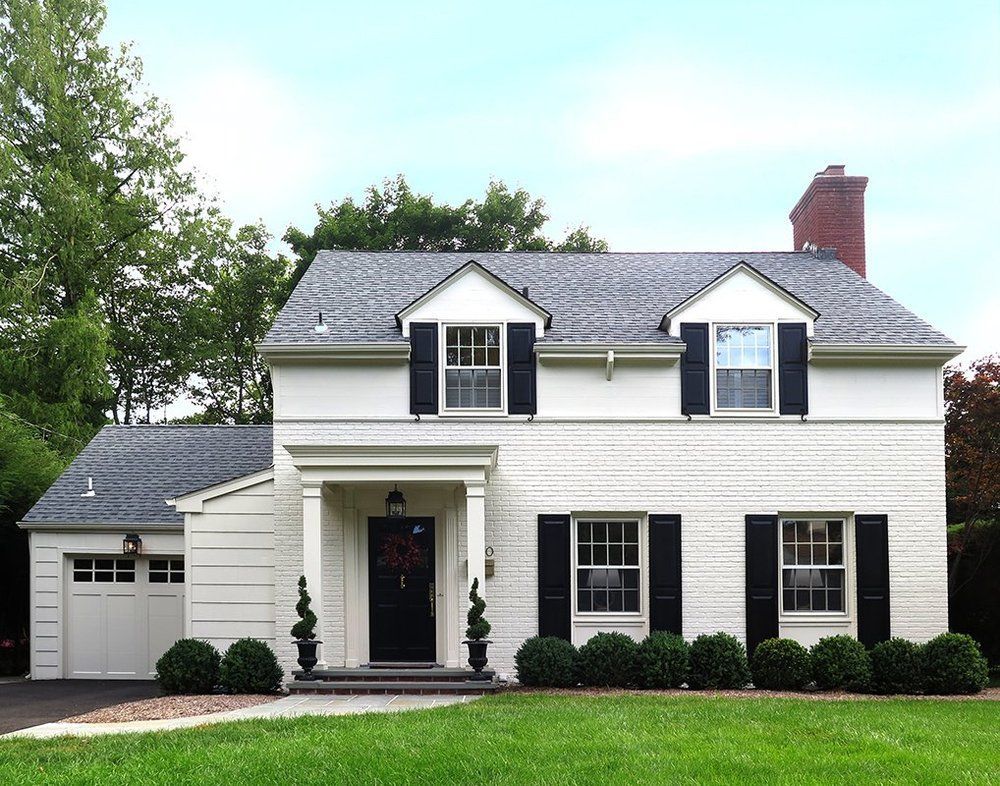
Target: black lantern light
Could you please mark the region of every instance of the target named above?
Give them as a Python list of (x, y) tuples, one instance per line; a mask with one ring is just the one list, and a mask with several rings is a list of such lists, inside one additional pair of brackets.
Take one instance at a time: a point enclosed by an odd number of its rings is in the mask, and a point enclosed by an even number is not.
[(398, 490), (398, 486), (394, 484), (394, 488), (387, 496), (385, 500), (386, 508), (386, 518), (399, 519), (405, 518), (406, 514), (406, 501), (403, 493)]
[(141, 554), (142, 540), (138, 534), (126, 534), (123, 539), (123, 554), (128, 555), (137, 555)]

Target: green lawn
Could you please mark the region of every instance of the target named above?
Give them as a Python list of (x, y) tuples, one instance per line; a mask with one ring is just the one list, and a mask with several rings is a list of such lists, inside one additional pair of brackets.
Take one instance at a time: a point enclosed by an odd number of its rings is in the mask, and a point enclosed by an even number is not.
[(905, 700), (877, 701), (828, 701), (637, 696), (572, 697), (510, 693), (459, 706), (397, 714), (243, 722), (168, 733), (77, 739), (0, 741), (0, 783), (215, 783), (227, 786), (248, 783), (304, 784), (309, 783), (425, 783), (429, 784), (713, 782), (796, 783), (839, 780), (855, 786), (873, 782), (939, 782), (1000, 783), (1000, 702)]

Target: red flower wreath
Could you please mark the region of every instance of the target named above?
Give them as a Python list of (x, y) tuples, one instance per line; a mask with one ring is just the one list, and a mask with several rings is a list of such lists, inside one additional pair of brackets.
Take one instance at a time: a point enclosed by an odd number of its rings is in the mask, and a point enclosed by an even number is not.
[(422, 563), (423, 557), (421, 549), (412, 534), (405, 535), (394, 533), (386, 536), (382, 541), (380, 547), (380, 554), (388, 567), (393, 570), (405, 574)]

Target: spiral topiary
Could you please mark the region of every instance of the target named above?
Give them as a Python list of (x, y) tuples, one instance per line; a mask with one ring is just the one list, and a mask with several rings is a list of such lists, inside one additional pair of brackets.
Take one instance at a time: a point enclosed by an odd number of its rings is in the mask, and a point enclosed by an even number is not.
[(305, 575), (299, 577), (298, 587), (299, 600), (296, 604), (295, 609), (300, 619), (291, 629), (291, 634), (295, 639), (310, 640), (315, 638), (314, 630), (318, 621), (316, 615), (310, 608), (311, 598), (307, 591), (307, 583)]

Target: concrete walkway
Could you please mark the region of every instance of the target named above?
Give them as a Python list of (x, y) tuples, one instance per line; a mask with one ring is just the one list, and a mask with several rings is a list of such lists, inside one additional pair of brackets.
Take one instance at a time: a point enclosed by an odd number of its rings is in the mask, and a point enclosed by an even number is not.
[(62, 736), (89, 736), (169, 730), (194, 727), (224, 722), (260, 718), (298, 717), (308, 715), (346, 715), (370, 712), (392, 712), (465, 703), (475, 700), (479, 696), (423, 695), (373, 695), (339, 696), (322, 695), (318, 696), (286, 696), (273, 702), (225, 712), (182, 718), (111, 723), (83, 723), (53, 722), (19, 730), (2, 736), (6, 738), (24, 737), (47, 738)]

